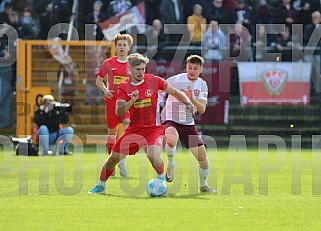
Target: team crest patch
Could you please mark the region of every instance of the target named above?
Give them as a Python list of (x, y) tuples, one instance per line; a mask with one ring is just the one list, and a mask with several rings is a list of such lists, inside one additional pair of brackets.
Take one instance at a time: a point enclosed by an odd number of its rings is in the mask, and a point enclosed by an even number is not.
[(145, 96), (149, 97), (152, 96), (153, 91), (151, 89), (147, 89), (145, 92)]
[(288, 77), (288, 73), (285, 71), (281, 69), (276, 69), (272, 68), (264, 71), (261, 76), (263, 80), (264, 85), (266, 89), (270, 95), (279, 95), (282, 91), (285, 85), (286, 81)]
[(194, 90), (194, 94), (197, 98), (199, 96), (200, 92), (200, 90), (196, 89)]

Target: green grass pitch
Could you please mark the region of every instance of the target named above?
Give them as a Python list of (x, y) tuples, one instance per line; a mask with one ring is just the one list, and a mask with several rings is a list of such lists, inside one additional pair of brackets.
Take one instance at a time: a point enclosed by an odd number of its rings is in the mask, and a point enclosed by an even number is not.
[(86, 148), (83, 154), (77, 153), (73, 156), (39, 157), (18, 157), (11, 153), (0, 151), (0, 230), (91, 230), (136, 231), (149, 230), (156, 231), (173, 230), (178, 231), (201, 230), (321, 230), (320, 212), (321, 206), (321, 165), (318, 151), (312, 154), (312, 150), (291, 150), (279, 151), (273, 150), (266, 152), (257, 150), (226, 149), (208, 150), (211, 172), (207, 183), (218, 190), (217, 195), (200, 194), (198, 190), (198, 166), (191, 154), (186, 151), (178, 151), (175, 158), (176, 165), (174, 182), (168, 184), (169, 189), (166, 198), (149, 198), (145, 190), (148, 181), (156, 176), (144, 154), (139, 153), (126, 159), (129, 177), (121, 178), (118, 171), (107, 183), (107, 195), (87, 195), (88, 191), (97, 181), (100, 168), (106, 156), (92, 148)]

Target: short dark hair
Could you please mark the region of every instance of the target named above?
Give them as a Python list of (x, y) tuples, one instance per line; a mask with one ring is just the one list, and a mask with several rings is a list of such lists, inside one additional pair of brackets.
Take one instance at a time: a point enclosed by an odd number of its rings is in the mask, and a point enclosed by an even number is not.
[(205, 65), (204, 64), (204, 60), (201, 56), (197, 55), (189, 55), (191, 56), (187, 57), (186, 61), (187, 63), (198, 64), (201, 66)]

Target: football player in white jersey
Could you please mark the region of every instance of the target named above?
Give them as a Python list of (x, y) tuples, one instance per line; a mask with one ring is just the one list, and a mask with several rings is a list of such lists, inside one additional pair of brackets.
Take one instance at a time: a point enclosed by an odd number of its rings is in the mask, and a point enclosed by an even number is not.
[(202, 139), (195, 125), (194, 118), (194, 114), (197, 113), (203, 114), (206, 110), (207, 103), (208, 89), (207, 83), (198, 76), (203, 72), (204, 59), (197, 55), (190, 55), (186, 61), (186, 73), (182, 73), (169, 78), (166, 81), (174, 87), (179, 89), (187, 95), (194, 106), (194, 112), (186, 110), (186, 106), (174, 97), (169, 95), (166, 101), (165, 107), (162, 111), (162, 120), (165, 126), (164, 134), (166, 139), (166, 150), (168, 158), (168, 163), (166, 175), (167, 182), (171, 182), (173, 180), (174, 172), (174, 157), (178, 140), (192, 152), (199, 164), (200, 192), (216, 193), (216, 190), (207, 185), (207, 179), (209, 172), (209, 165), (206, 154), (206, 150)]

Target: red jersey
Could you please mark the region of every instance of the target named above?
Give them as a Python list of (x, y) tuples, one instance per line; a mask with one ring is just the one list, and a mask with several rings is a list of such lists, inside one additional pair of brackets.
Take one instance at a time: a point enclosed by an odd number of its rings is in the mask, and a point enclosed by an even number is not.
[(131, 93), (135, 90), (139, 90), (138, 98), (135, 103), (131, 106), (129, 110), (130, 114), (130, 122), (129, 126), (142, 127), (156, 126), (160, 124), (157, 123), (157, 117), (159, 117), (158, 104), (158, 90), (165, 90), (168, 85), (163, 79), (157, 76), (150, 74), (144, 74), (144, 80), (136, 85), (131, 82), (130, 79), (125, 81), (120, 84), (118, 90), (117, 99), (121, 99), (127, 102), (131, 100)]
[(106, 102), (108, 105), (115, 106), (116, 101), (117, 97), (117, 93), (118, 85), (125, 80), (129, 79), (129, 73), (127, 70), (127, 61), (121, 62), (118, 60), (117, 56), (115, 56), (105, 60), (101, 66), (97, 74), (100, 78), (105, 78), (107, 74), (108, 78), (108, 80), (107, 85), (108, 83), (108, 88), (113, 94), (113, 95), (112, 99), (107, 99), (106, 97)]

